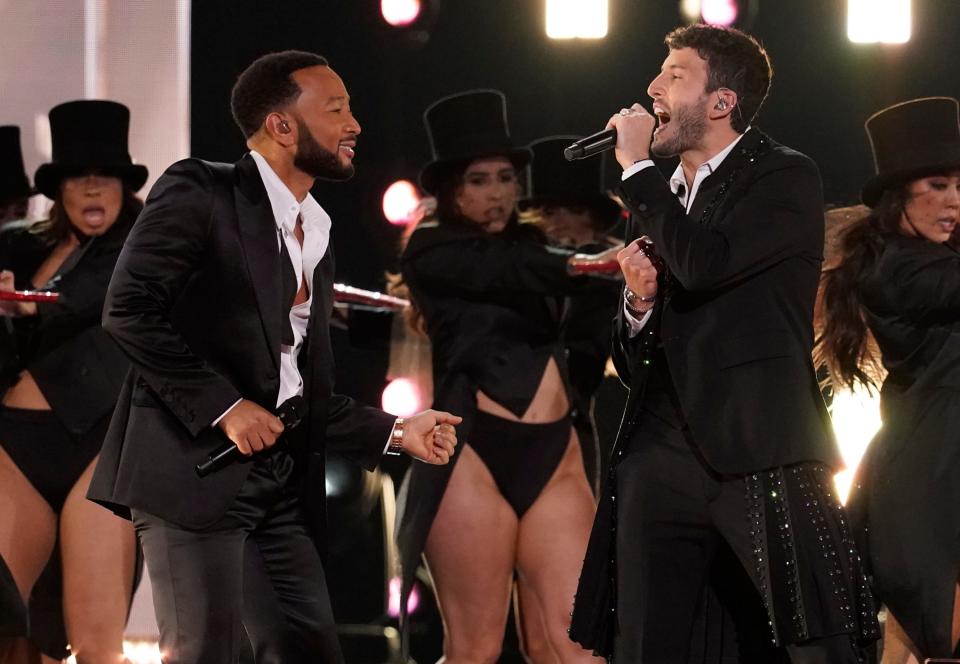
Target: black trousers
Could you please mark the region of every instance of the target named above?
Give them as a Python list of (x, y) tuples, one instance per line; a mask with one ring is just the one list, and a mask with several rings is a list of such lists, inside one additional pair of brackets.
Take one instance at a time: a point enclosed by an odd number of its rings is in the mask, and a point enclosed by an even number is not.
[(257, 458), (233, 506), (216, 525), (201, 531), (190, 531), (137, 510), (132, 514), (149, 570), (165, 664), (236, 664), (240, 655), (244, 627), (258, 664), (339, 664), (343, 663), (319, 554), (311, 538), (294, 479), (294, 460), (285, 449), (276, 449)]
[[(706, 464), (690, 437), (673, 395), (665, 391), (648, 394), (647, 407), (616, 471), (617, 532), (616, 549), (618, 631), (614, 661), (620, 664), (684, 664), (695, 662), (718, 662), (818, 664), (855, 664), (862, 661), (848, 633), (775, 648), (771, 643), (771, 632), (759, 590), (745, 568), (754, 564), (750, 526), (745, 507), (745, 478), (720, 476)], [(713, 619), (718, 625), (703, 625)]]

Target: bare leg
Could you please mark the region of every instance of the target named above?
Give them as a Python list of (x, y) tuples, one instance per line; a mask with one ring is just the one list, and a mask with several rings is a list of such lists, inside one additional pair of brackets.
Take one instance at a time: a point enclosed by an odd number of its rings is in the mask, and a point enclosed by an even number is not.
[(955, 587), (955, 596), (953, 617), (951, 634), (954, 651), (956, 653), (957, 646), (960, 641), (960, 582)]
[(888, 608), (885, 623), (883, 649), (881, 664), (916, 664), (921, 657), (917, 649), (894, 616)]
[(56, 664), (61, 660), (55, 660), (40, 653), (34, 645), (26, 637), (21, 637), (13, 640), (10, 642), (8, 651), (5, 660), (2, 651), (0, 651), (0, 664)]
[(542, 610), (546, 637), (560, 661), (565, 664), (579, 662), (603, 662), (570, 640), (567, 633), (574, 596), (595, 511), (594, 499), (585, 475), (579, 444), (572, 430), (569, 445), (556, 471), (541, 494), (521, 520), (518, 549), (518, 561), (521, 580), (530, 585)]
[(515, 618), (521, 651), (526, 662), (530, 664), (559, 664), (559, 657), (554, 651), (546, 635), (546, 626), (544, 622), (544, 614), (535, 593), (528, 583), (518, 579), (515, 585), (514, 600)]
[(499, 492), (489, 471), (468, 444), (462, 449), (427, 539), (425, 554), (433, 580), (444, 624), (444, 656), (440, 661), (449, 664), (495, 664), (500, 654), (508, 611), (515, 556), (517, 520), (513, 511)]
[[(33, 585), (49, 559), (56, 541), (56, 514), (16, 466), (4, 450), (0, 448), (0, 554), (9, 568), (21, 597), (26, 602)], [(25, 653), (30, 652), (24, 640), (0, 639), (0, 662), (27, 661)], [(18, 654), (17, 659), (12, 659), (14, 647)]]
[(132, 524), (91, 501), (86, 500), (86, 494), (96, 461), (95, 459), (76, 482), (67, 499), (61, 517), (61, 545), (64, 587), (64, 616), (69, 642), (79, 664), (116, 664), (123, 660), (122, 640), (132, 589), (135, 559), (135, 536)]

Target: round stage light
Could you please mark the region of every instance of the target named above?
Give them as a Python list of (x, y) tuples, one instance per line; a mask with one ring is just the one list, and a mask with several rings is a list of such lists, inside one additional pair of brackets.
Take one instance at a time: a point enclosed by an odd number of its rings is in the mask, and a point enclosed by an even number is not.
[(390, 185), (384, 193), (382, 203), (383, 214), (389, 222), (395, 225), (406, 225), (413, 220), (421, 198), (416, 186), (408, 180), (400, 180)]
[(403, 27), (408, 26), (415, 22), (419, 17), (421, 12), (421, 4), (420, 0), (381, 0), (381, 12), (385, 21), (392, 26), (397, 27)]
[(382, 394), (382, 409), (388, 413), (401, 417), (408, 417), (422, 410), (420, 390), (412, 380), (405, 378), (396, 378), (387, 385)]
[(715, 25), (727, 27), (734, 25), (737, 21), (740, 9), (737, 0), (702, 0), (701, 5), (701, 15), (704, 22), (711, 25)]

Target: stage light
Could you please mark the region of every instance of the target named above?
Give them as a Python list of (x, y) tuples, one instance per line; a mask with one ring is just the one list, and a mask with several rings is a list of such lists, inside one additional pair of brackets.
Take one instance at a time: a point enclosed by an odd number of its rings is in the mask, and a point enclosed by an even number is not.
[(841, 502), (846, 502), (854, 473), (863, 455), (871, 440), (881, 426), (879, 407), (879, 395), (871, 393), (864, 388), (859, 387), (852, 391), (845, 389), (835, 390), (830, 410), (834, 430), (846, 468), (835, 476), (835, 483)]
[(396, 225), (408, 225), (414, 218), (421, 198), (415, 185), (407, 180), (399, 180), (390, 185), (384, 193), (382, 201), (383, 214), (390, 223)]
[(848, 0), (847, 33), (850, 40), (856, 43), (905, 43), (911, 38), (911, 0)]
[(681, 0), (680, 5), (680, 10), (682, 15), (687, 22), (692, 23), (699, 21), (701, 17), (701, 0)]
[(401, 417), (409, 417), (422, 409), (422, 401), (419, 389), (414, 382), (406, 378), (396, 378), (387, 385), (382, 394), (382, 407), (385, 412)]
[(395, 27), (404, 27), (410, 25), (416, 21), (420, 15), (421, 11), (421, 5), (420, 0), (381, 0), (381, 13), (385, 21), (389, 24)]
[[(388, 588), (388, 605), (387, 610), (389, 615), (395, 618), (399, 616), (401, 581), (400, 577), (394, 577), (389, 581)], [(417, 583), (414, 583), (407, 601), (407, 609), (409, 616), (415, 613), (420, 604), (420, 594)]]
[(706, 24), (727, 27), (736, 27), (747, 30), (756, 16), (758, 10), (759, 0), (680, 0), (680, 12), (683, 19), (690, 24), (701, 22)]
[(546, 33), (548, 37), (555, 39), (596, 39), (605, 37), (608, 30), (608, 0), (546, 0)]
[(737, 0), (701, 0), (701, 15), (703, 22), (712, 25), (727, 27), (734, 25), (738, 20), (740, 8)]

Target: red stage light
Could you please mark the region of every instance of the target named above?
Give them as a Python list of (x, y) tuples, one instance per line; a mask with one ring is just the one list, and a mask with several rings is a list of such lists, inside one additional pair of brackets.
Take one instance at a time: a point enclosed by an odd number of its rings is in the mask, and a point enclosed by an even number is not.
[(400, 180), (390, 185), (383, 194), (382, 207), (384, 215), (389, 222), (396, 225), (406, 225), (413, 220), (421, 198), (416, 186), (408, 180)]
[(387, 23), (395, 27), (405, 27), (415, 22), (421, 14), (421, 4), (420, 0), (381, 0), (381, 12), (384, 19)]

